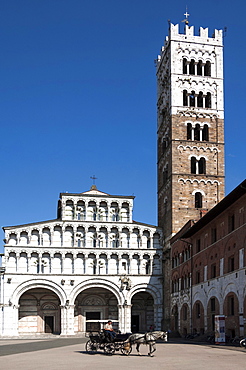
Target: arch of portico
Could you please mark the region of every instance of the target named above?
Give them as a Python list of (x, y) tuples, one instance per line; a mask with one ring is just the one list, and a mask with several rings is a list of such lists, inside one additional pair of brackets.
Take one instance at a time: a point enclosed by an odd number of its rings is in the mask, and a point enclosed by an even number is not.
[[(23, 303), (21, 306), (20, 301), (23, 296), (29, 294), (34, 297), (33, 291), (35, 290), (39, 292), (43, 291), (43, 296), (49, 294), (53, 296), (53, 300), (55, 303), (50, 301), (50, 297), (46, 303), (44, 301), (41, 305), (43, 320), (45, 320), (45, 315), (47, 316), (54, 317), (55, 309), (57, 314), (56, 317), (56, 323), (53, 330), (62, 334), (65, 332), (64, 321), (64, 313), (66, 305), (67, 299), (66, 293), (62, 287), (55, 283), (51, 281), (44, 279), (38, 279), (36, 280), (32, 279), (22, 283), (18, 286), (16, 288), (9, 297), (8, 305), (6, 308), (6, 314), (9, 319), (4, 328), (5, 335), (19, 335), (19, 317), (22, 318), (23, 316), (20, 311), (23, 310)], [(32, 321), (38, 315), (36, 307), (40, 305), (35, 302), (35, 307), (30, 307), (29, 309), (33, 310)], [(21, 325), (21, 330), (24, 331), (26, 330), (25, 325), (27, 326), (31, 324), (26, 321), (26, 325), (25, 323)], [(38, 326), (36, 330), (32, 329), (36, 332), (44, 332), (46, 328), (38, 329)], [(36, 296), (34, 299), (37, 303), (38, 300)], [(24, 315), (27, 316), (26, 312)]]
[[(141, 316), (141, 311), (146, 309), (150, 309), (149, 316), (149, 322), (147, 318), (138, 324), (140, 324), (139, 330), (143, 330), (145, 331), (149, 330), (149, 326), (154, 326), (155, 330), (161, 330), (162, 310), (162, 292), (152, 284), (142, 283), (143, 284), (138, 284), (128, 291), (128, 294), (126, 294), (126, 302), (128, 306), (132, 307), (131, 312), (131, 323), (136, 315)], [(137, 302), (141, 297), (141, 292), (146, 296), (141, 298), (144, 300), (150, 300), (150, 296), (153, 301), (151, 304), (152, 308), (148, 307), (143, 306), (141, 303)], [(132, 324), (131, 327), (132, 330)]]
[(120, 291), (118, 286), (112, 282), (104, 279), (96, 278), (91, 278), (93, 279), (86, 280), (74, 287), (70, 294), (70, 303), (73, 305), (78, 294), (82, 292), (84, 290), (90, 288), (94, 288), (94, 287), (107, 289), (108, 290), (112, 292), (116, 297), (119, 305), (122, 305), (124, 302), (124, 295)]
[(127, 307), (124, 303), (125, 298), (119, 286), (112, 282), (104, 279), (96, 277), (82, 282), (73, 289), (70, 294), (70, 304), (74, 309), (74, 328), (75, 332), (85, 332), (90, 326), (93, 330), (93, 324), (88, 326), (88, 319), (102, 320), (113, 319), (118, 322), (117, 328), (123, 332), (126, 330), (126, 324), (124, 319), (126, 316)]

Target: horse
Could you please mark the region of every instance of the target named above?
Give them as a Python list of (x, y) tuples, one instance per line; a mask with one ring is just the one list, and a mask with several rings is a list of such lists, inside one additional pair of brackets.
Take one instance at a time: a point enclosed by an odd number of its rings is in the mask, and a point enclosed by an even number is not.
[(159, 331), (154, 331), (152, 332), (148, 332), (144, 334), (137, 333), (135, 334), (130, 335), (127, 341), (128, 343), (129, 341), (132, 346), (132, 344), (136, 344), (136, 348), (139, 355), (141, 355), (140, 351), (139, 353), (139, 348), (141, 344), (149, 345), (149, 351), (148, 355), (153, 358), (153, 352), (156, 351), (156, 340), (161, 339), (165, 341), (167, 341), (167, 332)]

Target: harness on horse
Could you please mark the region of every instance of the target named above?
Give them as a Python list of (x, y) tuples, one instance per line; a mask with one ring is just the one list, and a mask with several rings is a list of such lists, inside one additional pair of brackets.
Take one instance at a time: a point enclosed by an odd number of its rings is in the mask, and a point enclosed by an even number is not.
[(151, 342), (155, 342), (156, 339), (155, 338), (153, 339), (147, 339), (147, 335), (150, 333), (146, 332), (142, 337), (138, 337), (136, 340), (135, 339), (133, 343), (137, 343), (135, 342), (137, 341), (144, 338), (144, 339), (147, 345), (148, 344)]

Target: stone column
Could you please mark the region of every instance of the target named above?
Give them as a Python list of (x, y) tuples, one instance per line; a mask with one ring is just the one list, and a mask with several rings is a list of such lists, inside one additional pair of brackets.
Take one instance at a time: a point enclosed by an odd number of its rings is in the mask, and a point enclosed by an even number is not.
[(54, 253), (50, 253), (50, 273), (52, 274), (53, 273), (53, 269), (54, 257)]
[(129, 222), (132, 222), (132, 216), (133, 206), (131, 205), (129, 205)]
[(220, 276), (223, 276), (224, 272), (223, 273), (224, 265), (224, 258), (221, 258), (220, 261)]
[(131, 309), (132, 305), (122, 304), (124, 305), (118, 305), (119, 319), (119, 330), (123, 333), (130, 333), (131, 331)]
[(84, 213), (84, 219), (85, 221), (88, 220), (88, 201), (85, 200), (84, 202), (85, 206)]
[(240, 269), (243, 268), (244, 260), (244, 248), (243, 248), (239, 250), (239, 267)]
[(61, 260), (61, 273), (65, 272), (64, 271), (64, 267), (65, 255), (63, 252)]
[(118, 263), (117, 270), (117, 274), (120, 274), (121, 272), (121, 268), (120, 267), (122, 259), (122, 257), (120, 256), (118, 256)]
[(191, 140), (194, 141), (194, 127), (192, 127), (191, 130)]
[(149, 263), (149, 271), (148, 271), (150, 275), (152, 275), (153, 269), (153, 256), (150, 256)]
[[(200, 137), (200, 141), (202, 141), (202, 129), (201, 127), (199, 131)], [(203, 108), (204, 106), (204, 96), (203, 98)]]
[(39, 266), (38, 273), (41, 274), (42, 272), (42, 255), (40, 252), (38, 255), (38, 268)]
[(16, 253), (16, 272), (18, 272), (19, 266), (20, 257), (20, 253)]
[(150, 249), (153, 249), (153, 234), (151, 234), (149, 238), (150, 244)]
[(87, 271), (87, 264), (88, 254), (84, 253), (84, 274), (85, 274), (89, 273)]
[(29, 253), (31, 252), (27, 253), (27, 272), (30, 272), (30, 265), (31, 257), (31, 253)]
[(118, 329), (123, 333), (125, 333), (125, 329), (124, 316), (124, 306), (122, 305), (118, 305), (118, 315), (119, 325)]
[(141, 270), (143, 258), (142, 256), (140, 257), (139, 255), (138, 262), (138, 274), (141, 274)]
[(109, 270), (108, 268), (109, 262), (109, 257), (110, 256), (106, 255), (106, 262), (105, 260), (106, 266), (105, 265), (106, 269), (104, 270), (106, 270), (106, 274), (108, 274)]
[(74, 335), (74, 305), (69, 305), (69, 301), (67, 301), (65, 305), (66, 306), (60, 306), (61, 308), (61, 335)]
[(131, 274), (132, 268), (131, 270), (132, 264), (132, 257), (129, 257), (129, 274)]
[(244, 321), (243, 312), (239, 312), (239, 328), (240, 332), (239, 334), (240, 336), (244, 336)]
[(12, 305), (12, 303), (10, 301), (9, 304), (5, 304), (3, 308), (3, 320), (4, 326), (3, 331), (3, 335), (10, 336), (17, 336), (19, 335), (18, 330), (18, 313), (19, 305)]
[(60, 306), (61, 312), (61, 335), (66, 335), (67, 331), (67, 325), (66, 310), (66, 306)]
[(52, 245), (54, 240), (54, 228), (53, 231), (50, 231), (50, 245)]
[(155, 330), (161, 330), (162, 314), (162, 305), (160, 304), (154, 304), (154, 326)]
[(208, 281), (207, 280), (207, 266), (208, 268), (207, 264), (205, 267), (204, 265), (204, 282)]

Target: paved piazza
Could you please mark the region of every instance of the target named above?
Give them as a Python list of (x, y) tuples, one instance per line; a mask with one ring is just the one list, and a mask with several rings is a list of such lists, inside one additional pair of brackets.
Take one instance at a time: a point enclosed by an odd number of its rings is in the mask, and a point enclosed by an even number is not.
[(166, 343), (158, 343), (155, 357), (151, 358), (147, 357), (147, 347), (141, 346), (142, 357), (137, 355), (135, 348), (129, 356), (122, 355), (117, 352), (112, 356), (104, 355), (102, 352), (92, 355), (85, 353), (85, 339), (79, 338), (56, 338), (58, 339), (30, 340), (0, 340), (0, 362), (2, 370), (33, 370), (46, 369), (53, 370), (88, 369), (124, 369), (129, 370), (138, 369), (145, 370), (166, 369), (170, 370), (183, 369), (217, 369), (230, 370), (234, 368), (238, 370), (246, 368), (246, 351), (240, 348), (235, 347), (221, 347), (198, 344), (170, 342)]

